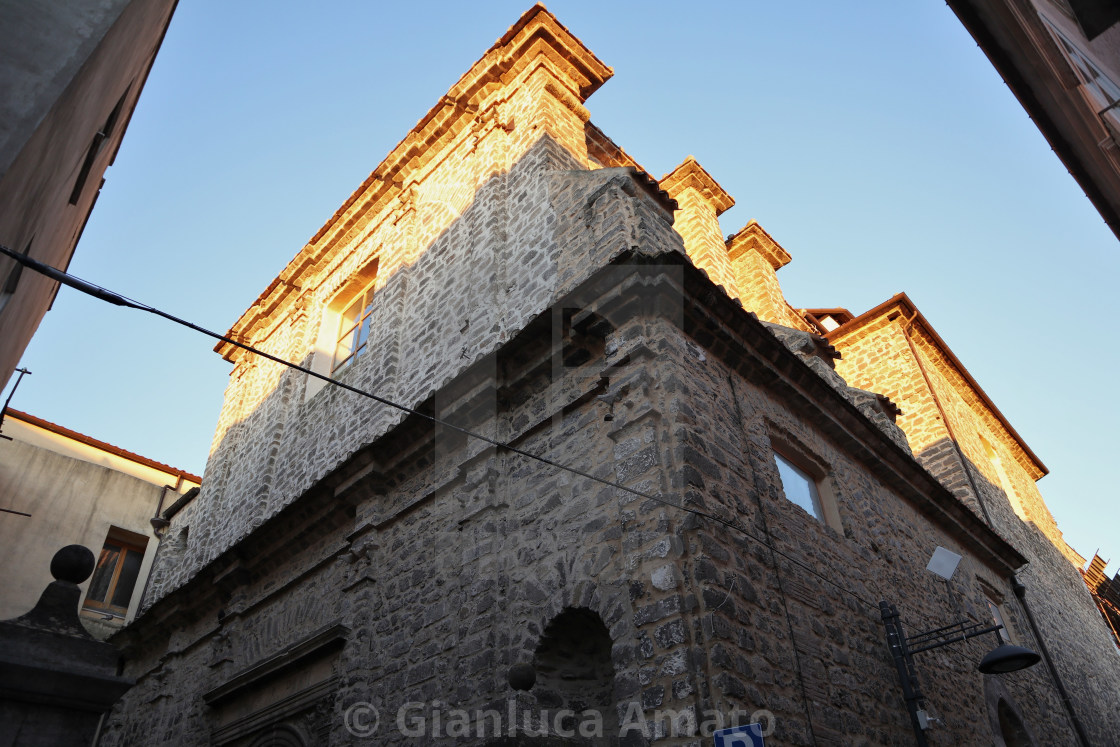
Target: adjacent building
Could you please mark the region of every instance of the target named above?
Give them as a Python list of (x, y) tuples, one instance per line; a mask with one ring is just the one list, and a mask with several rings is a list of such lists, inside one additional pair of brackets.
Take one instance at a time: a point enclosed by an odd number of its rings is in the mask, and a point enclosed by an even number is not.
[[(49, 265), (65, 270), (97, 199), (107, 167), (112, 163), (176, 5), (176, 0), (21, 0), (0, 3), (0, 88), (5, 94), (0, 100), (0, 244)], [(5, 332), (0, 339), (0, 385), (5, 385), (58, 290), (56, 283), (32, 272), (23, 273), (21, 264), (6, 256), (0, 256), (0, 324)]]
[(1104, 573), (1107, 562), (1098, 555), (1094, 555), (1088, 566), (1083, 572), (1083, 576), (1092, 596), (1115, 639), (1118, 649), (1120, 649), (1120, 573), (1114, 575), (1110, 580)]
[(961, 502), (1022, 552), (1029, 562), (1015, 576), (1013, 586), (1045, 651), (1045, 664), (1062, 687), (1073, 693), (1070, 701), (1088, 722), (1094, 714), (1110, 707), (1111, 694), (1101, 698), (1093, 666), (1084, 666), (1106, 649), (1094, 609), (1086, 604), (1080, 570), (1087, 561), (1066, 543), (1035, 482), (1049, 472), (906, 294), (900, 294), (857, 317), (842, 309), (810, 310), (807, 315), (841, 355), (836, 369), (850, 384), (878, 391), (899, 405), (898, 425), (905, 431), (916, 459), (953, 491)]
[[(1103, 744), (1120, 731), (1120, 656), (1033, 484), (1044, 468), (905, 296), (858, 317), (842, 309), (794, 310), (784, 298), (776, 273), (792, 256), (755, 220), (725, 239), (716, 219), (734, 200), (694, 158), (656, 180), (592, 122), (585, 102), (614, 73), (540, 4), (514, 24), (430, 110), (249, 307), (217, 348), (233, 368), (200, 494), (170, 519), (138, 618), (114, 637), (136, 682), (104, 725), (102, 744), (248, 745), (389, 744), (690, 744), (735, 721), (758, 721), (774, 744), (907, 744), (919, 728), (933, 744)], [(967, 621), (991, 633), (913, 656), (922, 695), (908, 711), (884, 620), (912, 634)], [(1044, 653), (1045, 663), (1013, 674), (982, 675), (975, 665), (990, 647), (1008, 641)], [(954, 573), (934, 574), (926, 566), (937, 549), (962, 558)], [(261, 357), (244, 346), (300, 365), (302, 370)]]
[(948, 0), (948, 4), (977, 42), (1114, 233), (1120, 238), (1120, 22), (1120, 6), (1111, 0)]
[(8, 575), (0, 592), (0, 619), (12, 619), (29, 611), (51, 580), (51, 558), (63, 545), (78, 544), (89, 548), (99, 560), (91, 579), (82, 584), (80, 620), (91, 633), (103, 639), (135, 617), (165, 523), (160, 516), (199, 487), (199, 477), (19, 411), (7, 409), (0, 430), (0, 560)]

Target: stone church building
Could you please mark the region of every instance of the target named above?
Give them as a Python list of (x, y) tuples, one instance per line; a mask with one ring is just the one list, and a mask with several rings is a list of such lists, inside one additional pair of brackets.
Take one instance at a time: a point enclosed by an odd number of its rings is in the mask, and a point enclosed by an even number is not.
[[(614, 73), (540, 5), (511, 27), (430, 110), (238, 319), (227, 336), (347, 386), (339, 386), (224, 342), (216, 350), (234, 365), (200, 495), (175, 515), (161, 542), (140, 617), (114, 638), (136, 683), (103, 725), (101, 745), (539, 744), (710, 744), (712, 729), (757, 720), (770, 744), (907, 745), (919, 729), (930, 744), (1106, 744), (1120, 732), (1120, 656), (1034, 483), (1046, 470), (909, 299), (900, 295), (859, 316), (844, 309), (792, 309), (775, 275), (791, 256), (755, 221), (725, 240), (716, 218), (734, 199), (691, 157), (658, 181), (592, 123), (584, 102)], [(965, 621), (1006, 629), (912, 655), (919, 696), (908, 707), (883, 620), (893, 607), (906, 635)], [(1043, 655), (1040, 664), (1011, 674), (985, 675), (975, 665), (999, 637)], [(949, 579), (925, 568), (938, 547), (963, 558)]]

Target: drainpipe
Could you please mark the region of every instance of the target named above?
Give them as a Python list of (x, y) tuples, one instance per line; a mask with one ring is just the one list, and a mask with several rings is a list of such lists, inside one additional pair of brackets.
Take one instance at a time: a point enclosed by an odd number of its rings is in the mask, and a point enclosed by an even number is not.
[(1072, 721), (1080, 743), (1084, 747), (1089, 747), (1090, 743), (1084, 729), (1073, 708), (1070, 697), (1058, 673), (1030, 608), (1025, 598), (1026, 588), (1013, 572), (1011, 577), (1013, 592), (1020, 602), (1048, 669), (1061, 697), (1064, 706)]
[(163, 536), (170, 523), (169, 517), (162, 516), (163, 507), (168, 489), (178, 493), (182, 488), (184, 480), (183, 476), (179, 473), (176, 477), (175, 485), (169, 485), (166, 484), (162, 487), (155, 514), (150, 521), (154, 533), (158, 541), (162, 541)]
[(167, 528), (171, 524), (169, 520), (162, 517), (161, 515), (166, 494), (168, 490), (175, 489), (170, 485), (164, 485), (161, 489), (156, 511), (150, 521), (154, 533), (158, 541), (162, 541), (163, 536)]
[[(1074, 710), (1068, 693), (1050, 655), (1044, 639), (1025, 597), (1026, 588), (1013, 572), (1011, 578), (1013, 591), (1026, 615), (1030, 628), (1039, 648), (1053, 682), (1058, 691), (1064, 707), (1070, 718), (1082, 747), (1089, 747), (1089, 743), (1083, 727)], [(959, 458), (966, 477), (975, 495), (990, 528), (996, 529), (974, 478), (970, 471), (958, 441), (910, 335), (910, 331), (919, 313), (916, 308), (903, 329), (903, 333), (949, 434), (950, 439)]]
[(917, 364), (927, 388), (930, 392), (964, 472), (989, 527), (994, 529), (994, 523), (983, 499), (970, 472), (951, 423), (942, 405), (925, 367), (913, 341), (910, 332), (918, 314), (916, 307), (913, 313), (909, 318), (903, 328), (903, 335)]

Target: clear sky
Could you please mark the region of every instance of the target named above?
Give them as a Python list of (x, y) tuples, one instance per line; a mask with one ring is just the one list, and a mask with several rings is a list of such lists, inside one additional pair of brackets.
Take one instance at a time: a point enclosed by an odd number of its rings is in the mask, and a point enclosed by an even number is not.
[[(778, 275), (794, 307), (843, 306), (859, 314), (900, 291), (907, 292), (1051, 472), (1039, 485), (1068, 540), (1080, 553), (1120, 560), (1120, 511), (1113, 472), (1120, 415), (1115, 380), (1120, 351), (1101, 325), (1111, 317), (1120, 270), (1120, 245), (952, 12), (939, 0), (839, 2), (593, 2), (554, 0), (548, 7), (616, 73), (587, 103), (594, 122), (657, 178), (692, 154), (738, 202), (720, 219), (727, 234), (755, 218), (793, 255)], [(192, 0), (180, 3), (106, 185), (69, 269), (74, 274), (217, 331), (225, 331), (410, 128), (529, 5), (527, 0), (405, 3)], [(63, 287), (22, 361), (34, 373), (22, 383), (12, 406), (180, 468), (202, 473), (230, 369), (206, 338), (140, 312), (111, 307)]]

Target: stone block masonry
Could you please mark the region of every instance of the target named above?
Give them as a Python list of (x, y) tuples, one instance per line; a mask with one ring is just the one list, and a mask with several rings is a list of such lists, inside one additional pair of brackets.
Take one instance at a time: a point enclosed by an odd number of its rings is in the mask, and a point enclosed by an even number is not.
[[(555, 235), (556, 216), (548, 209), (554, 172), (587, 168), (584, 98), (611, 73), (549, 15), (538, 13), (505, 36), (456, 85), (301, 252), (229, 333), (277, 355), (329, 374), (341, 302), (349, 279), (365, 271), (371, 273), (377, 300), (368, 346), (375, 351), (346, 372), (347, 382), (415, 406), (461, 369), (498, 347), (556, 298), (561, 280), (586, 271), (588, 258), (579, 251), (562, 256)], [(235, 364), (207, 468), (210, 476), (200, 499), (183, 563), (167, 584), (178, 584), (398, 420), (398, 413), (327, 390), (302, 376), (219, 345)]]
[[(1071, 694), (1070, 707), (1078, 714), (1091, 738), (1106, 744), (1120, 726), (1109, 714), (1116, 714), (1116, 689), (1093, 685), (1098, 682), (1120, 682), (1120, 662), (1109, 650), (1110, 632), (1085, 589), (1078, 571), (1085, 561), (1064, 540), (1035, 482), (1047, 471), (909, 299), (902, 294), (830, 332), (827, 337), (843, 355), (836, 368), (849, 382), (886, 394), (901, 405), (900, 423), (918, 460), (977, 515), (1024, 553), (1029, 562), (1017, 575), (1037, 628), (1052, 656), (1054, 674)], [(989, 590), (991, 601), (1007, 605), (1013, 615), (1025, 616), (1026, 608), (1015, 610), (1016, 600)]]
[[(632, 250), (590, 277), (487, 360), (470, 367), (438, 393), (442, 417), (503, 438), (511, 445), (731, 522), (740, 530), (440, 431), (422, 418), (407, 418), (285, 509), (181, 588), (153, 605), (143, 621), (123, 638), (136, 686), (106, 731), (106, 744), (238, 744), (271, 714), (273, 725), (332, 744), (351, 743), (345, 714), (366, 703), (382, 714), (377, 744), (416, 743), (391, 717), (409, 707), (507, 714), (510, 702), (535, 730), (556, 729), (547, 716), (565, 704), (597, 709), (636, 743), (691, 744), (704, 713), (769, 711), (780, 743), (891, 743), (907, 733), (874, 604), (880, 596), (923, 602), (906, 608), (916, 625), (955, 614), (943, 588), (906, 545), (947, 546), (974, 559), (969, 571), (954, 582), (953, 596), (975, 601), (982, 583), (997, 586), (1018, 555), (977, 523), (967, 533), (950, 517), (955, 500), (825, 381), (794, 386), (790, 375), (806, 370), (801, 360), (673, 253), (647, 259)], [(783, 499), (770, 439), (796, 440), (829, 465), (843, 525), (836, 531)], [(547, 687), (551, 646), (578, 610), (600, 623), (611, 643), (581, 675), (603, 683), (593, 702)], [(983, 712), (966, 705), (982, 696), (980, 679), (959, 662), (924, 682), (943, 709), (971, 713), (953, 723), (960, 740), (982, 726)], [(1044, 678), (1029, 675), (1009, 685), (1032, 718), (1062, 729), (1059, 705)], [(534, 663), (543, 684), (520, 694), (510, 688), (506, 673), (517, 663)], [(300, 674), (253, 675), (281, 659)], [(713, 324), (727, 325), (705, 346), (697, 341)], [(860, 437), (841, 446), (834, 440), (840, 426)], [(893, 447), (886, 475), (873, 453)], [(474, 739), (490, 722), (469, 721)], [(296, 706), (281, 706), (284, 694), (303, 697)]]
[[(691, 160), (659, 184), (590, 122), (583, 102), (612, 72), (541, 6), (534, 6), (442, 98), (235, 324), (229, 335), (330, 375), (346, 322), (361, 318), (363, 350), (332, 374), (344, 383), (394, 399), (417, 411), (408, 415), (222, 345), (234, 368), (200, 496), (169, 528), (142, 616), (116, 639), (137, 684), (105, 724), (103, 744), (254, 745), (267, 737), (285, 744), (519, 744), (530, 735), (544, 743), (695, 745), (732, 714), (759, 713), (775, 743), (887, 745), (912, 739), (877, 602), (896, 603), (912, 631), (986, 616), (993, 596), (1002, 602), (1012, 637), (1032, 648), (1039, 643), (1011, 582), (1025, 557), (981, 517), (978, 491), (941, 483), (911, 451), (887, 401), (833, 370), (834, 349), (784, 300), (774, 274), (790, 257), (756, 222), (722, 242), (714, 218), (729, 197)], [(923, 659), (920, 681), (946, 744), (999, 736), (1008, 712), (1044, 743), (1065, 744), (1076, 730), (1053, 679), (1038, 667), (992, 684), (973, 669), (983, 650), (977, 641)], [(774, 459), (779, 451), (805, 472), (818, 497), (796, 505)], [(938, 545), (966, 558), (950, 583), (924, 570)], [(1107, 733), (1110, 715), (1092, 722), (1093, 735)]]

